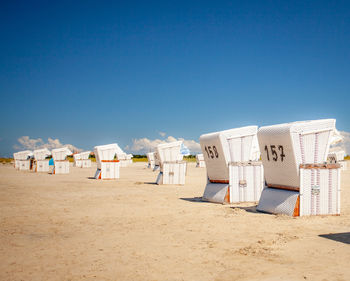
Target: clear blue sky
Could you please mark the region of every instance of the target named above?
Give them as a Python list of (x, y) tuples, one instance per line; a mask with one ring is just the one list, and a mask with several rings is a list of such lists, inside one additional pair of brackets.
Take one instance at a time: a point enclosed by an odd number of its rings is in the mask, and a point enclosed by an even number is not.
[(336, 117), (338, 130), (350, 131), (350, 1), (53, 1), (3, 1), (0, 5), (0, 103), (0, 155), (8, 155), (14, 151), (13, 146), (19, 137), (42, 138), (57, 138), (63, 143), (70, 143), (87, 150), (98, 144), (117, 142), (123, 147), (131, 144), (132, 140), (145, 137), (152, 139), (159, 137), (159, 130), (169, 135), (198, 141), (199, 136), (203, 133), (247, 125), (265, 125), (292, 121)]

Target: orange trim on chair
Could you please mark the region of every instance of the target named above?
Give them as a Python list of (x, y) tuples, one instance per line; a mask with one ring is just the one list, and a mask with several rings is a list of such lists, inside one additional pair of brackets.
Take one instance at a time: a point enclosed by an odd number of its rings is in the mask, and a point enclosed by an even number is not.
[(340, 164), (338, 163), (334, 163), (336, 164), (300, 164), (300, 166), (299, 167), (303, 169), (336, 169), (341, 168)]
[(298, 195), (294, 210), (293, 214), (293, 218), (294, 217), (300, 216), (300, 196)]
[(228, 185), (226, 196), (225, 194), (224, 202), (229, 203), (230, 203), (230, 188)]
[(229, 184), (229, 181), (227, 180), (208, 180), (212, 183), (216, 183)]
[(298, 191), (301, 189), (298, 187), (285, 186), (273, 184), (271, 184), (266, 185), (270, 188), (280, 189), (285, 190), (294, 191)]

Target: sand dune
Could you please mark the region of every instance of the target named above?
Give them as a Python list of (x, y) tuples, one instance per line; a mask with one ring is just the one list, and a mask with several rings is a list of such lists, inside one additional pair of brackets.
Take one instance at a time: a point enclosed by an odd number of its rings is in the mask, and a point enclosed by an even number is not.
[(153, 184), (158, 174), (146, 168), (145, 163), (134, 163), (131, 167), (121, 168), (121, 178), (116, 181), (100, 181), (88, 178), (94, 175), (95, 167), (88, 169), (72, 168), (69, 175), (52, 175), (17, 171), (10, 165), (0, 165), (0, 280), (7, 280), (294, 280), (350, 280), (350, 170), (342, 172), (342, 216), (325, 216), (294, 218), (259, 213), (255, 211), (255, 204), (223, 205), (200, 202), (206, 182), (206, 171), (202, 168), (196, 168), (192, 162), (189, 166), (185, 186), (158, 186)]

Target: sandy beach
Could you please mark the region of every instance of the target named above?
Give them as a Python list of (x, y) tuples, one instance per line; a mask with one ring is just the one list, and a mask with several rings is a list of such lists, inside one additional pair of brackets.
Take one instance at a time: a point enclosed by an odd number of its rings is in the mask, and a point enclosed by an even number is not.
[(114, 181), (92, 180), (96, 167), (85, 169), (71, 167), (70, 174), (62, 175), (16, 171), (11, 164), (0, 165), (0, 280), (7, 280), (350, 280), (350, 170), (342, 171), (341, 216), (322, 216), (295, 218), (259, 213), (255, 209), (256, 204), (224, 205), (200, 202), (206, 182), (206, 168), (196, 168), (194, 163), (189, 164), (185, 186), (158, 186), (154, 184), (158, 172), (146, 168), (146, 163), (135, 163), (120, 170), (121, 179)]

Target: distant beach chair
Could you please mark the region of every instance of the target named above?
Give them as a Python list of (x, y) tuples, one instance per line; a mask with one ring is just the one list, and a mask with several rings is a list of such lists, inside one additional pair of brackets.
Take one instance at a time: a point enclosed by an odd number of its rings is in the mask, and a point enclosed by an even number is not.
[(72, 155), (72, 152), (67, 147), (63, 147), (61, 148), (53, 149), (52, 152), (52, 157), (54, 161), (54, 167), (52, 173), (53, 174), (65, 174), (69, 173), (69, 161), (67, 160), (67, 156)]
[(33, 155), (33, 152), (29, 150), (25, 150), (27, 151), (20, 151), (16, 153), (13, 154), (14, 160), (14, 167), (19, 170), (30, 170), (31, 168), (31, 159)]
[(329, 153), (327, 158), (327, 162), (333, 164), (337, 163), (341, 165), (341, 170), (347, 170), (347, 163), (345, 159), (346, 152), (337, 144), (339, 144), (345, 141), (343, 137), (338, 130), (335, 129), (331, 138), (330, 143), (330, 148)]
[(159, 156), (157, 151), (155, 151), (154, 154), (154, 166), (153, 171), (161, 170), (160, 169), (160, 161)]
[(156, 183), (159, 184), (178, 184), (183, 185), (185, 184), (186, 166), (186, 162), (182, 161), (183, 157), (180, 152), (182, 141), (176, 141), (176, 142), (161, 144), (158, 145), (156, 151), (157, 149), (156, 160), (158, 157), (159, 161), (160, 171), (157, 178)]
[(84, 152), (78, 153), (73, 155), (74, 161), (74, 166), (77, 167), (83, 168), (87, 168), (91, 167), (91, 159), (89, 159), (89, 158), (91, 151), (86, 151)]
[(343, 150), (336, 150), (334, 151), (329, 153), (327, 157), (327, 162), (331, 164), (336, 164), (336, 163), (340, 165), (342, 171), (348, 170), (347, 169), (347, 163), (345, 159), (345, 151)]
[(196, 167), (206, 167), (205, 164), (204, 158), (203, 154), (197, 154), (196, 157)]
[(49, 156), (51, 156), (51, 152), (46, 148), (44, 148), (42, 149), (34, 150), (33, 155), (34, 153), (34, 171), (37, 172), (49, 172), (49, 159), (45, 159)]
[(335, 119), (323, 119), (325, 120), (304, 121), (261, 127), (258, 132), (259, 143), (262, 154), (262, 161), (264, 166), (266, 185), (263, 191), (258, 205), (256, 210), (264, 212), (294, 216), (340, 214), (340, 165), (327, 163), (327, 158), (329, 150), (331, 137), (335, 127)]
[(126, 167), (131, 164), (132, 164), (132, 156), (133, 158), (132, 154), (127, 154), (124, 152), (119, 148), (120, 150), (116, 155), (117, 159), (120, 163), (120, 167)]
[(133, 159), (133, 155), (131, 154), (127, 154), (126, 157), (126, 161), (128, 165), (132, 164), (133, 162), (132, 157)]
[(119, 172), (120, 170), (120, 161), (116, 159), (117, 155), (117, 154), (120, 150), (119, 145), (115, 143), (113, 144), (104, 145), (96, 146), (94, 149), (97, 165), (97, 169), (95, 174), (95, 178), (98, 179), (115, 179), (119, 178), (120, 174)]
[(208, 181), (202, 199), (209, 202), (222, 203), (254, 202), (259, 200), (264, 185), (263, 170), (262, 162), (258, 161), (260, 156), (256, 151), (257, 147), (253, 145), (256, 140), (257, 126), (246, 126), (248, 127), (237, 128), (213, 133), (205, 134), (200, 137), (200, 143), (206, 165)]
[(153, 169), (154, 169), (155, 163), (155, 161), (154, 152), (148, 152), (150, 153), (146, 153), (147, 158), (148, 162), (148, 166), (146, 167)]
[(159, 160), (157, 156), (157, 152), (148, 152), (150, 153), (146, 153), (147, 158), (148, 162), (148, 166), (147, 167), (152, 169), (154, 171), (159, 169)]

